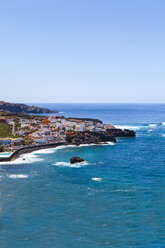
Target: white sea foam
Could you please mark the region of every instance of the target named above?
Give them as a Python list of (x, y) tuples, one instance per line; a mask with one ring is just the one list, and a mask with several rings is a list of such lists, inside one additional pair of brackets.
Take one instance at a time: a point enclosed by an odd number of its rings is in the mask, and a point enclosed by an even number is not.
[(165, 137), (165, 134), (162, 134), (163, 137)]
[(111, 191), (112, 192), (131, 192), (133, 190), (129, 189), (118, 189)]
[(109, 145), (113, 146), (117, 144), (114, 142), (108, 141), (110, 142), (106, 142), (108, 143), (103, 145)]
[(112, 145), (112, 146), (116, 144), (117, 143), (111, 142), (105, 142), (107, 143), (94, 144), (96, 143), (86, 144), (81, 144), (77, 146), (78, 145), (64, 145), (53, 148), (50, 149), (52, 150), (57, 150), (71, 148), (73, 148), (86, 147), (93, 146), (108, 145)]
[(165, 122), (162, 122), (162, 125), (165, 126)]
[(152, 132), (154, 130), (148, 130), (148, 132)]
[(53, 148), (50, 149), (54, 150), (58, 150), (65, 149), (71, 147), (77, 147), (74, 145), (64, 145), (60, 146)]
[(20, 178), (18, 179), (23, 178), (28, 178), (28, 175), (22, 174), (12, 174), (7, 176), (10, 178), (15, 179)]
[(91, 180), (96, 181), (102, 181), (102, 178), (91, 178)]
[(33, 152), (33, 154), (49, 154), (54, 153), (54, 150), (51, 148), (47, 148), (49, 149), (44, 149), (38, 150)]
[(36, 155), (32, 153), (26, 153), (28, 154), (21, 155), (19, 158), (12, 161), (6, 162), (0, 162), (0, 165), (15, 164), (23, 164), (37, 162), (44, 160), (40, 158)]
[(157, 124), (149, 124), (150, 127), (157, 127)]
[(115, 128), (126, 129), (134, 130), (138, 130), (144, 127), (142, 126), (136, 126), (122, 125), (115, 125), (114, 124)]
[(57, 162), (52, 165), (58, 166), (61, 166), (75, 168), (80, 168), (86, 165), (88, 165), (88, 164), (85, 160), (84, 162), (73, 164), (72, 164), (68, 162)]

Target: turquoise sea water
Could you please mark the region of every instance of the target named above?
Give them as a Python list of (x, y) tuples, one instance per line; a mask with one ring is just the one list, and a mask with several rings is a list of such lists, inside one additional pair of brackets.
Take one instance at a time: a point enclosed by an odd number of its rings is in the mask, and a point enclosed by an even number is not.
[[(42, 106), (58, 109), (62, 115), (70, 116), (99, 118), (105, 122), (136, 130), (137, 138), (119, 138), (117, 144), (74, 147), (64, 147), (39, 151), (25, 156), (26, 160), (19, 159), (11, 163), (0, 165), (0, 248), (7, 248), (83, 248), (132, 248), (136, 247), (145, 248), (165, 248), (165, 157), (164, 153), (165, 143), (165, 105), (159, 105), (99, 104), (49, 104), (38, 104)], [(85, 158), (85, 163), (72, 166), (68, 163), (69, 159), (75, 155)]]

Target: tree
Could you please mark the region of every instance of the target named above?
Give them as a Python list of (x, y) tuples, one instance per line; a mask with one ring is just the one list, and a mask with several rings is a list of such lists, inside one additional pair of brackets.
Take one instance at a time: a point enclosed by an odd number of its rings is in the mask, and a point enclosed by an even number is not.
[(0, 146), (0, 152), (4, 152), (4, 147), (2, 146)]

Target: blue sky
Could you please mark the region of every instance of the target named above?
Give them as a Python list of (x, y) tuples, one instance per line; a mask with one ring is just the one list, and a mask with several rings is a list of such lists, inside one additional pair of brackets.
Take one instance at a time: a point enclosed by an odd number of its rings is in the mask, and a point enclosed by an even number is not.
[(138, 103), (165, 103), (165, 97), (165, 0), (124, 0), (30, 0), (26, 1), (18, 0), (0, 0), (0, 99), (8, 101), (19, 102), (78, 102), (127, 103), (131, 102)]

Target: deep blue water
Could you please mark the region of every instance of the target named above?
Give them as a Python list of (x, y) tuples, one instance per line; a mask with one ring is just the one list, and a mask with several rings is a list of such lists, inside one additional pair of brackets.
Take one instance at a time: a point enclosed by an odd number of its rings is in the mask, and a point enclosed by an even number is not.
[[(42, 106), (58, 109), (62, 115), (99, 118), (105, 122), (135, 129), (137, 133), (137, 138), (119, 138), (116, 145), (72, 147), (40, 151), (27, 155), (25, 162), (20, 159), (12, 163), (0, 165), (0, 248), (71, 248), (133, 248), (137, 247), (144, 248), (165, 248), (165, 157), (164, 153), (165, 141), (165, 105), (111, 104), (42, 104)], [(73, 167), (68, 162), (70, 158), (75, 155), (82, 157), (87, 161), (84, 165), (79, 164)]]

